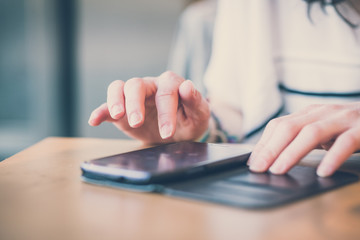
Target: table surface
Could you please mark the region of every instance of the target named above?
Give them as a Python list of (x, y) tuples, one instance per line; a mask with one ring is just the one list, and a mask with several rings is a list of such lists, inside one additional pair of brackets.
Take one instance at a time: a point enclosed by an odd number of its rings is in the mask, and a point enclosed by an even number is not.
[[(140, 142), (128, 140), (121, 140), (78, 138), (48, 138), (0, 163), (0, 239), (149, 239), (270, 239), (360, 239), (360, 181), (333, 191), (280, 207), (266, 210), (248, 210), (148, 193), (138, 193), (87, 184), (81, 181), (80, 165), (83, 161), (118, 153), (143, 148)], [(354, 156), (342, 166), (343, 170), (360, 173), (360, 156)], [(302, 165), (316, 166), (323, 155), (323, 151), (315, 151), (302, 161)]]

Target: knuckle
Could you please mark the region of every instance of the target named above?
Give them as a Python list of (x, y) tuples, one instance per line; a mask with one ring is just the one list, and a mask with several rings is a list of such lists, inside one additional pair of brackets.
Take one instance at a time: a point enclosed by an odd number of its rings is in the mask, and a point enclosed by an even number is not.
[(178, 95), (178, 89), (172, 88), (161, 88), (163, 89), (159, 89), (156, 94), (156, 98), (160, 98), (176, 95)]
[(280, 118), (276, 118), (271, 120), (268, 122), (268, 123), (266, 128), (271, 129), (272, 129), (278, 126), (279, 125), (280, 125), (283, 120)]
[(184, 79), (175, 73), (171, 71), (167, 71), (163, 73), (162, 73), (158, 79), (158, 84), (164, 84), (170, 82), (175, 82), (179, 84), (184, 81), (185, 81)]
[(289, 133), (294, 131), (298, 129), (298, 128), (297, 124), (292, 120), (288, 119), (284, 121), (283, 121), (279, 124), (279, 128), (280, 128), (282, 132)]
[(160, 123), (162, 122), (166, 122), (170, 117), (171, 119), (171, 114), (168, 112), (158, 112), (158, 119)]
[(323, 131), (322, 127), (318, 124), (310, 124), (308, 125), (307, 125), (302, 129), (300, 133), (310, 139), (316, 140), (320, 138), (322, 135)]
[(175, 72), (169, 71), (165, 71), (165, 72), (161, 74), (161, 78), (162, 77), (166, 79), (172, 79), (178, 77), (177, 74), (173, 73)]
[(347, 133), (342, 135), (339, 137), (339, 141), (347, 142), (346, 143), (346, 145), (349, 147), (355, 147), (359, 145), (359, 139), (358, 135), (353, 132), (347, 132)]
[(112, 82), (111, 82), (108, 87), (108, 93), (111, 89), (115, 88), (119, 88), (119, 87), (121, 88), (124, 84), (125, 83), (121, 80), (116, 80)]
[(143, 80), (142, 78), (135, 77), (133, 78), (132, 78), (128, 80), (127, 80), (125, 85), (130, 85), (128, 84), (132, 85), (130, 84), (137, 85), (142, 84)]
[(339, 104), (326, 104), (328, 105), (324, 105), (325, 110), (330, 111), (338, 111), (344, 108), (343, 107), (343, 106)]
[(349, 120), (355, 119), (359, 119), (360, 113), (358, 111), (351, 109), (346, 109), (344, 110), (343, 110), (341, 114), (342, 116), (342, 118)]
[(142, 87), (144, 83), (142, 78), (132, 78), (128, 80), (127, 80), (124, 86), (124, 90), (125, 92), (129, 91), (129, 90), (134, 88), (138, 88)]
[(323, 105), (325, 104), (311, 104), (307, 106), (299, 112), (303, 113), (307, 113), (311, 112), (315, 109), (319, 109), (325, 106)]

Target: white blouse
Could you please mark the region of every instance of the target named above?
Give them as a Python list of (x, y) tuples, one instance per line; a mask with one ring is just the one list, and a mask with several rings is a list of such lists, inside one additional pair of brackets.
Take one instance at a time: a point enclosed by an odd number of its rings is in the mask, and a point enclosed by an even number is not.
[(314, 4), (310, 13), (310, 20), (307, 14), (307, 3), (301, 0), (219, 0), (215, 24), (212, 53), (210, 61), (205, 77), (205, 84), (213, 110), (223, 129), (230, 135), (234, 135), (241, 139), (262, 126), (271, 118), (281, 111), (287, 113), (293, 112), (313, 103), (337, 103), (360, 100), (360, 28), (353, 29), (344, 22), (337, 14), (332, 6), (325, 7), (325, 13), (318, 4)]

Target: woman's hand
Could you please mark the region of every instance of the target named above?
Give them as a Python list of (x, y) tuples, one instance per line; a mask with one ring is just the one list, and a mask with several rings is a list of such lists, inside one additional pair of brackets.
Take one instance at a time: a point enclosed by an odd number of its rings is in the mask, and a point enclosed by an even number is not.
[(194, 87), (191, 81), (186, 81), (181, 77), (171, 72), (166, 72), (158, 77), (134, 78), (125, 82), (118, 80), (111, 83), (108, 88), (107, 97), (107, 102), (103, 104), (93, 111), (88, 122), (92, 126), (96, 126), (106, 121), (111, 122), (119, 129), (129, 136), (147, 143), (159, 143), (189, 140), (193, 140), (199, 137), (205, 132), (208, 127), (208, 121), (210, 117), (210, 112), (208, 103)]
[(251, 170), (257, 172), (263, 172), (269, 170), (275, 174), (284, 174), (312, 150), (316, 148), (321, 147), (328, 151), (317, 170), (317, 174), (323, 177), (332, 175), (351, 154), (360, 149), (360, 103), (350, 103), (352, 104), (334, 105), (312, 105), (300, 112), (272, 120), (267, 126), (260, 140), (255, 147), (248, 163)]

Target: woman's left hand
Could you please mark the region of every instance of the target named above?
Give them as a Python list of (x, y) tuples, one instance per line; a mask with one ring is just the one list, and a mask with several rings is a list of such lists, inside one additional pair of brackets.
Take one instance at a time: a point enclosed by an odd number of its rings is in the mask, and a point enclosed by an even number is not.
[(267, 125), (263, 134), (260, 140), (255, 147), (248, 163), (250, 170), (257, 172), (263, 172), (269, 170), (275, 174), (284, 174), (295, 165), (313, 149), (321, 147), (328, 151), (318, 167), (317, 174), (322, 177), (331, 176), (352, 154), (360, 148), (360, 103), (354, 103), (338, 105), (329, 104), (323, 105), (312, 105), (299, 112), (278, 118), (274, 119)]

